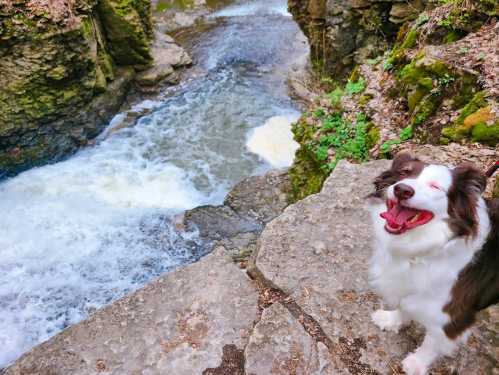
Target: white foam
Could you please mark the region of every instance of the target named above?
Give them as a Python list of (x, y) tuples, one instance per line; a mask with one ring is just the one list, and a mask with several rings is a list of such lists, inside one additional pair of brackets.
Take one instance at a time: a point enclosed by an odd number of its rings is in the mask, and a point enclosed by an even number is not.
[(264, 125), (253, 130), (246, 145), (250, 151), (260, 156), (274, 167), (279, 168), (287, 167), (291, 165), (293, 161), (295, 153), (299, 146), (293, 139), (293, 135), (291, 131), (291, 124), (297, 120), (299, 116), (298, 114), (284, 116), (274, 116), (267, 120)]
[(210, 17), (241, 17), (255, 15), (280, 15), (288, 17), (292, 17), (288, 10), (286, 1), (278, 0), (260, 0), (241, 4), (237, 4), (229, 6), (219, 11), (213, 13)]

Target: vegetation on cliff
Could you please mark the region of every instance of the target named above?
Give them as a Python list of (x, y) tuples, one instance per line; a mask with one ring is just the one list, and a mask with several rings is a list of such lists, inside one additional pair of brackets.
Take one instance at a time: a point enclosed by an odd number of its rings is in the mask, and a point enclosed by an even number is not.
[[(485, 0), (464, 1), (460, 0), (450, 0), (443, 3), (431, 3), (400, 26), (392, 47), (375, 58), (363, 59), (359, 65), (349, 64), (351, 75), (346, 85), (333, 82), (342, 75), (326, 76), (336, 70), (317, 70), (322, 81), (326, 83), (323, 94), (294, 126), (295, 138), (301, 145), (290, 173), (293, 188), (292, 201), (320, 190), (323, 182), (339, 159), (344, 158), (359, 162), (372, 158), (388, 157), (402, 146), (427, 144), (442, 145), (450, 150), (456, 148), (451, 143), (458, 142), (467, 155), (472, 155), (476, 147), (473, 142), (479, 142), (491, 158), (498, 152), (499, 134), (499, 113), (498, 109), (499, 81), (494, 67), (497, 63), (496, 41), (499, 36), (498, 3)], [(332, 115), (355, 124), (355, 119), (360, 116), (367, 124), (361, 153), (343, 152), (359, 139), (356, 132), (350, 132), (350, 136), (337, 142), (324, 142), (324, 126), (328, 127)], [(338, 57), (323, 52), (334, 63)]]

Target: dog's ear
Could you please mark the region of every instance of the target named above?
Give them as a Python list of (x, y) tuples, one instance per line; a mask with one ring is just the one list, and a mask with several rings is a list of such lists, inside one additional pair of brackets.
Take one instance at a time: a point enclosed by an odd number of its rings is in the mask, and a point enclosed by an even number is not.
[(486, 177), (482, 172), (470, 164), (462, 164), (453, 169), (452, 173), (453, 181), (452, 185), (448, 192), (449, 206), (448, 212), (451, 220), (450, 223), (457, 235), (462, 236), (476, 236), (478, 229), (477, 206), (478, 198), (484, 191), (486, 187)]

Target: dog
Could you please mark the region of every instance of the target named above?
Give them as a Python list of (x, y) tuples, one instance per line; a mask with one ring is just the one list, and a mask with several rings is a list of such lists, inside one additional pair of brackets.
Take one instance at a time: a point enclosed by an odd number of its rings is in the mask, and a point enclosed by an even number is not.
[(436, 360), (442, 356), (451, 355), (458, 346), (466, 341), (477, 312), (499, 302), (499, 200), (487, 201), (481, 196), (486, 186), (486, 176), (473, 166), (465, 164), (452, 168), (443, 165), (427, 164), (408, 153), (400, 153), (394, 159), (390, 168), (374, 180), (375, 192), (369, 196), (369, 206), (375, 231), (375, 246), (370, 265), (370, 284), (391, 310), (378, 310), (372, 314), (372, 320), (380, 328), (397, 332), (405, 324), (415, 320), (426, 328), (426, 335), (421, 345), (401, 362), (407, 375), (425, 375)]

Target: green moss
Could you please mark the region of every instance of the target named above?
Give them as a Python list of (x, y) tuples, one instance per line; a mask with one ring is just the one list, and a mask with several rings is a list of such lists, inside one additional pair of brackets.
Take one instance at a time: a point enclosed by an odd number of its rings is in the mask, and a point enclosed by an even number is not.
[(480, 91), (474, 95), (472, 99), (461, 109), (460, 114), (453, 125), (443, 129), (442, 132), (445, 138), (455, 141), (461, 141), (465, 138), (469, 137), (474, 141), (490, 144), (497, 144), (497, 139), (499, 136), (499, 130), (496, 124), (489, 126), (485, 123), (492, 118), (487, 106), (488, 104), (485, 98), (487, 95), (485, 91)]
[(452, 30), (444, 37), (443, 42), (447, 44), (450, 43), (452, 43), (460, 39), (466, 35), (466, 33), (460, 30)]
[(48, 77), (54, 80), (60, 80), (64, 78), (67, 74), (67, 70), (65, 66), (63, 65), (59, 65), (54, 68), (50, 70), (47, 74)]
[(460, 125), (464, 124), (464, 120), (470, 115), (477, 111), (481, 108), (486, 106), (487, 102), (485, 99), (486, 95), (486, 91), (481, 91), (476, 93), (470, 101), (464, 107), (460, 112), (460, 114), (456, 121), (456, 125)]
[(152, 27), (150, 17), (150, 9), (143, 3), (149, 3), (145, 0), (101, 0), (98, 4), (98, 11), (104, 27), (109, 44), (111, 54), (118, 65), (133, 65), (146, 66), (150, 64), (152, 60), (149, 48), (149, 42), (152, 31)]
[(402, 44), (401, 43), (400, 49), (404, 50), (409, 49), (415, 47), (417, 43), (417, 39), (419, 35), (419, 33), (417, 29), (413, 28), (408, 32), (406, 37)]
[(414, 129), (418, 128), (421, 125), (433, 114), (440, 105), (442, 100), (441, 92), (436, 92), (429, 94), (422, 99), (418, 105), (414, 110), (411, 119), (410, 126)]
[(474, 142), (479, 142), (493, 146), (497, 145), (499, 142), (499, 122), (497, 122), (490, 126), (484, 123), (479, 123), (472, 127), (471, 138)]

